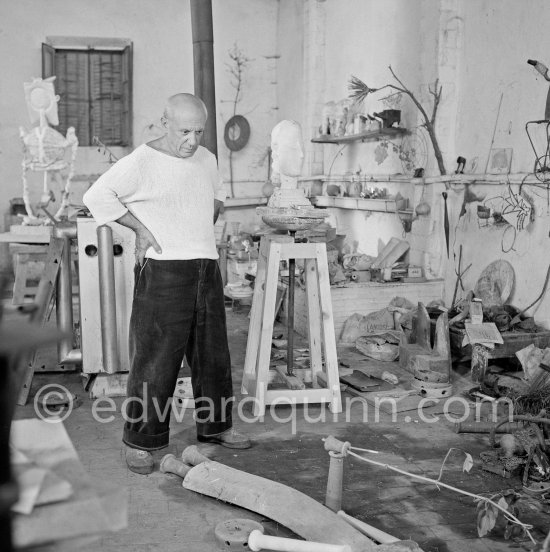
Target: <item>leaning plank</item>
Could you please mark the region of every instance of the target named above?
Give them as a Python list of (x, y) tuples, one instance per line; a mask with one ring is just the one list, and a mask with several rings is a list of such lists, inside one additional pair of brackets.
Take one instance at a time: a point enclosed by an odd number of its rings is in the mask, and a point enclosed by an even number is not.
[(374, 542), (349, 525), (341, 518), (320, 503), (300, 492), (282, 484), (232, 468), (213, 461), (207, 461), (201, 463), (189, 471), (183, 482), (184, 488), (251, 510), (267, 517), (285, 526), (304, 539), (331, 544), (348, 544), (354, 552), (375, 552), (376, 546)]

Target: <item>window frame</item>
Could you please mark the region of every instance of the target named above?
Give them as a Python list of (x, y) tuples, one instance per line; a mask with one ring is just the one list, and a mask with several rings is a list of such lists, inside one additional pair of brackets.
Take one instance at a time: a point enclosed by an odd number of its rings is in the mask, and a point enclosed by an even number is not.
[(123, 116), (121, 133), (122, 143), (116, 145), (122, 147), (131, 147), (133, 142), (133, 44), (130, 39), (120, 38), (86, 37), (51, 36), (46, 38), (42, 46), (42, 79), (56, 75), (55, 55), (57, 51), (69, 50), (96, 51), (121, 51), (123, 56), (122, 65), (122, 110)]

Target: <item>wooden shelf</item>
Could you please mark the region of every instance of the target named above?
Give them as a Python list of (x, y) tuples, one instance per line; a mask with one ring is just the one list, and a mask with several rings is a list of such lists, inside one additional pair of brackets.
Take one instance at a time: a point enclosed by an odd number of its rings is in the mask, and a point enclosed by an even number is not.
[(406, 208), (409, 201), (405, 198), (400, 199), (397, 205), (395, 199), (374, 199), (345, 197), (323, 196), (314, 196), (309, 199), (313, 205), (317, 207), (330, 207), (378, 212), (394, 213), (402, 210)]
[(366, 141), (379, 139), (383, 137), (394, 137), (401, 136), (408, 134), (408, 130), (403, 128), (396, 128), (392, 127), (390, 128), (384, 128), (374, 131), (367, 131), (357, 134), (334, 137), (327, 135), (321, 135), (311, 140), (311, 142), (316, 143), (338, 144), (345, 143), (350, 143), (359, 141), (363, 142)]

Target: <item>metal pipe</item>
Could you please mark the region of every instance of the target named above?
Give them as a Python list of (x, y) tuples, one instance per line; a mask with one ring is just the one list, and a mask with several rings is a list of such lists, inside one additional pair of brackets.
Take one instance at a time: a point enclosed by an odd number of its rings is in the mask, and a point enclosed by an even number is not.
[(73, 348), (66, 351), (63, 356), (58, 356), (58, 364), (82, 364), (82, 353), (81, 349), (77, 348)]
[(54, 226), (53, 233), (54, 237), (63, 239), (64, 243), (61, 263), (59, 269), (57, 281), (56, 310), (56, 318), (58, 329), (67, 336), (58, 341), (57, 351), (59, 364), (74, 364), (82, 362), (82, 356), (79, 349), (73, 349), (73, 314), (72, 291), (71, 258), (71, 239), (76, 238), (76, 223), (61, 223)]
[[(290, 258), (288, 262), (289, 276), (288, 297), (287, 330), (287, 376), (293, 376), (294, 357), (293, 353), (294, 349), (294, 302), (295, 280), (295, 259)], [(295, 231), (289, 231), (292, 238), (295, 239)]]
[(113, 237), (111, 228), (107, 225), (102, 225), (97, 227), (99, 274), (100, 311), (103, 367), (105, 372), (110, 373), (114, 373), (118, 371), (119, 363), (117, 341), (116, 298), (114, 272)]
[(214, 66), (213, 39), (212, 6), (211, 0), (190, 0), (193, 48), (194, 64), (194, 89), (195, 95), (202, 99), (209, 111), (204, 134), (204, 146), (217, 157), (217, 135)]
[(289, 259), (289, 277), (288, 300), (287, 331), (288, 331), (287, 340), (287, 375), (292, 376), (293, 372), (294, 358), (293, 359), (294, 341), (294, 301), (295, 279), (295, 259)]

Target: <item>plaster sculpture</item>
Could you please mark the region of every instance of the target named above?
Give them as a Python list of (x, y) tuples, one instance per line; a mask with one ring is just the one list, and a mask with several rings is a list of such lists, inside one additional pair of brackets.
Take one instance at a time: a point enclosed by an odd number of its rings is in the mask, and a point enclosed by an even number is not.
[[(59, 124), (57, 108), (59, 97), (55, 92), (53, 83), (55, 76), (45, 79), (35, 78), (29, 83), (24, 83), (24, 89), (28, 112), (31, 124), (36, 125), (28, 132), (20, 126), (20, 135), (23, 145), (24, 157), (22, 163), (23, 198), (27, 215), (23, 218), (23, 223), (29, 225), (37, 225), (47, 223), (48, 219), (41, 217), (37, 214), (37, 209), (48, 205), (50, 201), (54, 200), (54, 196), (48, 185), (50, 175), (62, 186), (61, 203), (53, 218), (58, 220), (67, 208), (69, 199), (71, 181), (74, 175), (74, 164), (78, 147), (78, 140), (76, 136), (74, 127), (69, 127), (65, 137), (49, 125), (55, 126)], [(27, 174), (29, 170), (43, 173), (43, 190), (38, 204), (34, 210), (31, 204)], [(67, 169), (68, 173), (63, 187), (62, 172)], [(70, 150), (70, 161), (65, 161), (66, 150)]]
[(283, 120), (274, 127), (271, 134), (272, 166), (273, 179), (280, 182), (280, 188), (275, 188), (268, 202), (268, 208), (275, 209), (312, 209), (312, 205), (306, 197), (303, 189), (298, 188), (298, 178), (301, 174), (304, 155), (302, 144), (301, 126), (295, 121), (289, 120)]
[(275, 188), (268, 202), (267, 207), (260, 207), (256, 210), (266, 224), (280, 230), (294, 231), (310, 229), (323, 221), (328, 214), (314, 208), (306, 196), (304, 188), (298, 188), (298, 178), (301, 174), (304, 155), (301, 128), (297, 121), (283, 120), (274, 127), (271, 134), (272, 164), (272, 173), (275, 181), (280, 181), (280, 188)]

